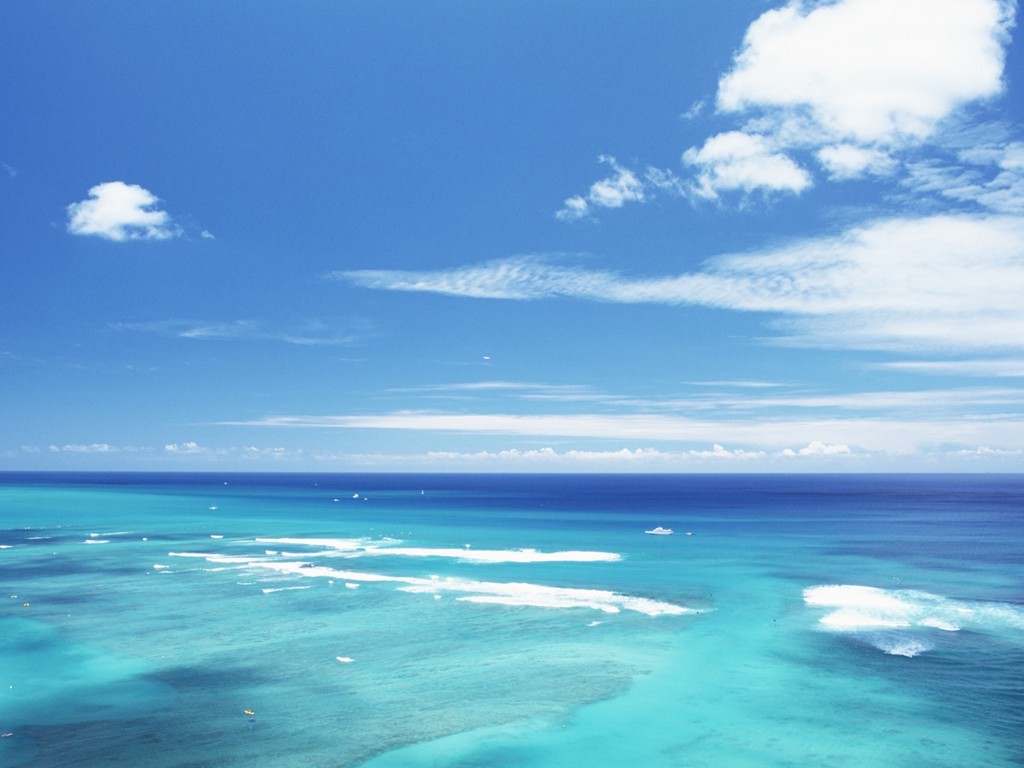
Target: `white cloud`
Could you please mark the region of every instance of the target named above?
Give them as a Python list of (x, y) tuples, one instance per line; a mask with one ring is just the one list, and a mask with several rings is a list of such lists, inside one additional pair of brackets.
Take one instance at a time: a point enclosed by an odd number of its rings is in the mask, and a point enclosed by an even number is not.
[(822, 147), (817, 153), (817, 158), (822, 167), (826, 169), (832, 179), (837, 180), (852, 179), (867, 175), (887, 175), (895, 171), (896, 163), (890, 155), (880, 150), (847, 144)]
[[(839, 0), (835, 2), (804, 2), (793, 0), (783, 7), (767, 12), (750, 25), (732, 69), (720, 79), (717, 100), (718, 111), (747, 118), (744, 131), (761, 136), (778, 153), (810, 150), (832, 180), (892, 174), (899, 168), (894, 153), (935, 139), (964, 106), (1000, 95), (1006, 45), (1016, 6), (1011, 0)], [(990, 203), (999, 203), (1007, 185), (1004, 178)]]
[(249, 461), (264, 459), (279, 460), (285, 458), (301, 456), (303, 450), (292, 451), (279, 447), (238, 446), (218, 447), (204, 446), (194, 441), (164, 444), (163, 450), (166, 455), (189, 457), (202, 457), (221, 461), (227, 459), (234, 459)]
[(117, 452), (125, 449), (120, 449), (105, 443), (94, 443), (92, 444), (67, 444), (62, 446), (50, 445), (47, 449), (52, 453), (66, 452), (73, 453), (108, 453)]
[(606, 208), (620, 208), (627, 202), (641, 202), (645, 200), (644, 184), (632, 171), (620, 165), (614, 157), (600, 156), (599, 161), (611, 166), (615, 174), (591, 185), (586, 198), (579, 196), (570, 197), (564, 202), (563, 207), (556, 213), (556, 217), (562, 220), (569, 221), (580, 219), (589, 215), (593, 207)]
[(795, 451), (788, 448), (783, 450), (781, 455), (788, 457), (825, 456), (846, 455), (852, 454), (850, 448), (843, 444), (826, 444), (820, 441), (814, 440), (806, 446)]
[(742, 449), (728, 450), (723, 445), (715, 443), (711, 450), (692, 450), (687, 453), (694, 458), (705, 459), (746, 460), (765, 458), (765, 451), (747, 451)]
[(766, 137), (737, 131), (731, 131), (710, 137), (699, 150), (690, 148), (683, 155), (683, 162), (699, 169), (695, 190), (698, 196), (708, 199), (716, 199), (721, 191), (741, 191), (748, 193), (756, 190), (799, 193), (811, 185), (810, 175), (785, 154), (775, 151)]
[(550, 447), (536, 449), (508, 449), (496, 451), (461, 452), (439, 451), (430, 451), (426, 454), (429, 459), (447, 462), (453, 459), (464, 461), (500, 464), (516, 463), (525, 464), (585, 464), (604, 463), (627, 464), (645, 464), (653, 462), (670, 462), (678, 459), (682, 454), (661, 451), (647, 448), (604, 451), (570, 450), (560, 452)]
[(180, 236), (183, 232), (171, 219), (168, 213), (157, 208), (159, 201), (155, 195), (138, 185), (130, 185), (120, 181), (100, 183), (89, 190), (89, 198), (68, 206), (68, 232), (78, 235), (91, 235), (114, 241), (137, 240), (161, 240)]
[(975, 449), (964, 449), (956, 451), (956, 455), (962, 456), (983, 457), (1011, 457), (1024, 456), (1024, 450), (1008, 450), (996, 449), (986, 446), (981, 446)]
[(195, 454), (208, 452), (209, 449), (204, 448), (194, 441), (189, 441), (182, 443), (177, 443), (165, 444), (164, 449), (167, 453), (182, 454)]
[(661, 278), (630, 278), (617, 274), (553, 265), (536, 258), (517, 258), (443, 272), (410, 272), (371, 270), (334, 273), (334, 277), (377, 289), (429, 292), (478, 298), (533, 299), (564, 297), (622, 303), (683, 304), (777, 314), (782, 318), (774, 323), (792, 344), (863, 349), (949, 352), (1024, 349), (1024, 228), (1024, 218), (962, 215), (883, 220), (852, 228), (836, 236), (806, 239), (773, 251), (715, 258), (700, 271)]
[(726, 112), (764, 111), (780, 130), (795, 131), (804, 142), (847, 141), (862, 145), (898, 146), (924, 140), (936, 131), (941, 121), (967, 102), (992, 97), (1001, 91), (1005, 43), (1015, 4), (998, 0), (843, 0), (826, 3), (807, 3), (794, 0), (782, 8), (766, 12), (749, 27), (734, 67), (719, 83), (718, 108)]
[(686, 120), (694, 120), (703, 114), (707, 106), (706, 100), (700, 99), (691, 104), (691, 105), (685, 112), (680, 115), (681, 119)]
[(772, 388), (784, 386), (778, 382), (751, 380), (714, 380), (712, 381), (691, 381), (687, 383), (693, 386), (707, 387), (746, 388), (755, 389)]
[[(898, 173), (900, 152), (933, 141), (963, 116), (966, 107), (1001, 95), (1005, 52), (1016, 9), (1016, 0), (791, 0), (782, 7), (764, 13), (750, 25), (730, 70), (720, 78), (716, 101), (717, 111), (740, 120), (737, 129), (715, 135), (682, 154), (684, 165), (696, 167), (696, 179), (669, 186), (674, 191), (689, 189), (692, 200), (716, 199), (724, 192), (800, 192), (813, 184), (810, 174), (795, 157), (814, 158), (832, 181)], [(1020, 170), (1009, 170), (981, 202), (1001, 211), (1021, 211)], [(603, 184), (615, 192), (620, 176), (593, 185), (589, 194), (570, 197), (556, 216), (566, 221), (586, 217), (602, 197)], [(643, 180), (631, 175), (628, 199), (644, 202), (667, 181), (666, 172), (649, 172)], [(703, 112), (704, 102), (698, 101), (682, 117), (692, 121)], [(611, 195), (612, 207), (620, 207), (622, 198)]]
[(589, 213), (589, 205), (583, 197), (579, 196), (574, 196), (564, 201), (563, 208), (556, 212), (556, 217), (565, 221), (571, 221), (586, 217)]

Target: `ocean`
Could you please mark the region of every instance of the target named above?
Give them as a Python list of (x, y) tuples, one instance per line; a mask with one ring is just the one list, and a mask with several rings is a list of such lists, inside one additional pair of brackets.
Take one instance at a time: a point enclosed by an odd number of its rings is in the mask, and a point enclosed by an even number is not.
[[(1024, 475), (466, 475), (5, 473), (0, 482), (0, 765), (175, 768), (364, 768), (620, 766), (630, 768), (792, 766), (1023, 766), (1024, 753)], [(672, 535), (645, 534), (661, 525)]]

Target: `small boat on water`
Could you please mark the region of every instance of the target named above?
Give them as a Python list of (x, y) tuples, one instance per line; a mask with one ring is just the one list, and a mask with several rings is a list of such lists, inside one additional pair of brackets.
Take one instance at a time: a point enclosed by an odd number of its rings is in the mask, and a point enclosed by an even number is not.
[(669, 535), (673, 534), (672, 529), (665, 528), (660, 526), (658, 526), (653, 529), (644, 531), (646, 534), (655, 535)]

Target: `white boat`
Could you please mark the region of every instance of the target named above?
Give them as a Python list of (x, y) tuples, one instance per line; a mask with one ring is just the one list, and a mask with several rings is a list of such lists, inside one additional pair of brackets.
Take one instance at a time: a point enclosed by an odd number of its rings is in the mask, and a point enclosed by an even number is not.
[(653, 529), (644, 531), (646, 534), (657, 535), (669, 535), (673, 534), (673, 530), (659, 526), (658, 526)]

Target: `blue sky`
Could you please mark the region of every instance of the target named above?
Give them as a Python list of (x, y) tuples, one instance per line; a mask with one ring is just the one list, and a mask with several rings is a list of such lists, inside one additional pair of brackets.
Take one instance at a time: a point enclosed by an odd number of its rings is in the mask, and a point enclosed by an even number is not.
[(13, 0), (0, 9), (5, 38), (0, 60), (0, 469), (419, 471), (1023, 471), (1024, 463), (1024, 72), (1015, 3), (992, 0), (836, 0), (832, 2), (397, 2), (60, 2)]

